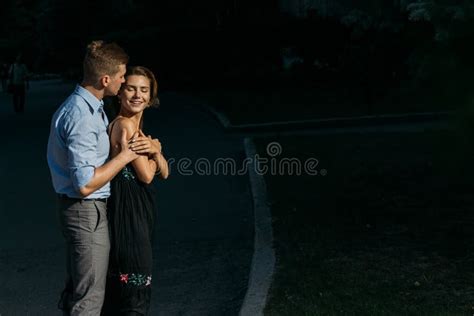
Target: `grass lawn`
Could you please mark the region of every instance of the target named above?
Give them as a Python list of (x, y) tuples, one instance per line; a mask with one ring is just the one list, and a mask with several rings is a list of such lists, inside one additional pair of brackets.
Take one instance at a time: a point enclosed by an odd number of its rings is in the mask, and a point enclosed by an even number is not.
[(471, 159), (474, 151), (469, 139), (456, 132), (428, 131), (418, 133), (348, 134), (256, 139), (257, 149), (266, 157), (266, 145), (271, 142), (279, 142), (284, 152), (277, 159), (295, 157), (303, 161), (311, 157), (319, 160), (318, 170), (327, 170), (327, 175), (265, 175), (266, 179), (273, 219), (277, 266), (265, 314), (272, 315), (474, 315), (474, 201), (472, 177), (474, 169)]

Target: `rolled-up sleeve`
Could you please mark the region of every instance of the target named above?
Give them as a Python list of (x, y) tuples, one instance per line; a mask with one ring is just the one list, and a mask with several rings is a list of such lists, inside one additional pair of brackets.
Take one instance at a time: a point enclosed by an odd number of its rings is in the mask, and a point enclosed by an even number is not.
[(98, 139), (97, 128), (92, 123), (90, 119), (88, 121), (87, 116), (82, 116), (69, 121), (65, 125), (65, 130), (67, 134), (67, 140), (66, 145), (68, 152), (68, 166), (71, 178), (74, 188), (78, 191), (90, 182), (94, 174), (96, 166), (95, 163), (97, 160), (97, 149)]

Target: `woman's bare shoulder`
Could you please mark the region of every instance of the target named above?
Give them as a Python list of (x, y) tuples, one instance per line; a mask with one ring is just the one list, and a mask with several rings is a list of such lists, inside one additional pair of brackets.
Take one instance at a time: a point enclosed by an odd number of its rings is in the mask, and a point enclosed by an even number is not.
[(108, 125), (112, 126), (116, 126), (115, 125), (122, 127), (133, 127), (133, 122), (130, 118), (121, 116), (120, 116), (116, 118)]
[(129, 133), (133, 133), (135, 128), (134, 129), (134, 124), (132, 120), (126, 117), (118, 117), (112, 121), (109, 125), (110, 130), (108, 131), (112, 138), (115, 135), (120, 137), (121, 133), (124, 129)]

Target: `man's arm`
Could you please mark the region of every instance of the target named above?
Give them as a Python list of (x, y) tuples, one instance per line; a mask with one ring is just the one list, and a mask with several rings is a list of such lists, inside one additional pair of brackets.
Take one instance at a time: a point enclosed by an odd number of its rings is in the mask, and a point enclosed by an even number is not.
[[(91, 194), (105, 185), (129, 162), (136, 158), (136, 154), (129, 149), (128, 143), (125, 138), (120, 140), (121, 152), (113, 159), (101, 165), (97, 165), (98, 143), (101, 133), (106, 133), (105, 130), (99, 132), (98, 128), (89, 117), (82, 112), (76, 107), (71, 114), (65, 117), (64, 124), (62, 128), (67, 149), (68, 162), (67, 162), (70, 173), (71, 180), (78, 195), (85, 197)], [(101, 146), (111, 146), (106, 135), (105, 136), (105, 143)], [(104, 137), (101, 137), (103, 143)]]
[[(115, 175), (130, 162), (136, 159), (139, 156), (129, 148), (128, 140), (126, 138), (126, 133), (124, 130), (122, 134), (121, 145), (121, 152), (116, 156), (112, 159), (107, 162), (103, 165), (94, 169), (94, 173), (92, 178), (86, 185), (79, 188), (79, 193), (84, 197), (88, 196), (94, 192), (99, 189), (112, 180)], [(134, 135), (132, 138), (136, 136)]]

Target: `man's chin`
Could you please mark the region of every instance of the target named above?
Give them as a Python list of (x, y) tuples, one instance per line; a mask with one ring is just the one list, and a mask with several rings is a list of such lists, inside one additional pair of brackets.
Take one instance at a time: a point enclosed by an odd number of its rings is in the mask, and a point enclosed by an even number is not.
[(117, 90), (116, 92), (112, 91), (106, 91), (104, 92), (104, 96), (115, 96), (117, 95), (119, 91)]

